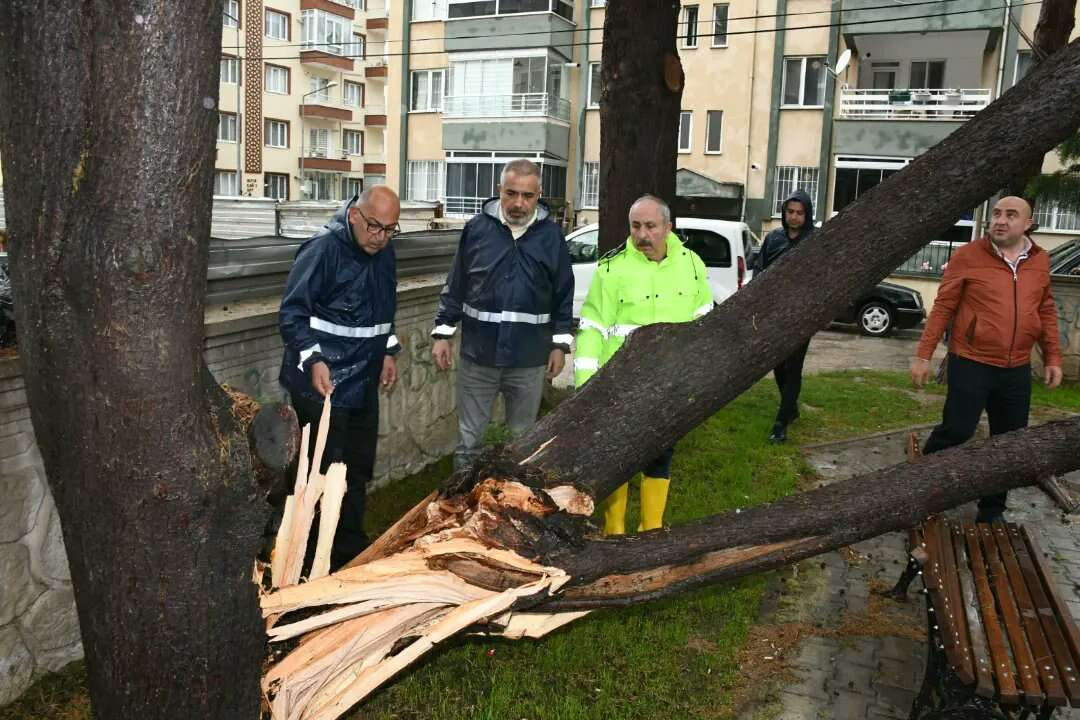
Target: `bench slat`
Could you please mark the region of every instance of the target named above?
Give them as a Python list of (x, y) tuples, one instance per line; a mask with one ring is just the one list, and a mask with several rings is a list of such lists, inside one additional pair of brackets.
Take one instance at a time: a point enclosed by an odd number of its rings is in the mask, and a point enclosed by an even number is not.
[(987, 698), (993, 698), (995, 693), (991, 660), (988, 652), (985, 633), (975, 589), (974, 578), (971, 570), (965, 542), (966, 537), (962, 526), (956, 524), (951, 527), (952, 544), (956, 560), (958, 579), (962, 597), (962, 606), (968, 631), (968, 638), (971, 651), (972, 664), (976, 677), (976, 695)]
[(1024, 694), (1024, 703), (1030, 706), (1041, 705), (1043, 697), (1035, 669), (1035, 662), (1023, 631), (1019, 610), (1010, 588), (1006, 571), (1001, 559), (992, 529), (990, 525), (980, 524), (978, 528), (984, 556), (990, 571), (990, 580), (995, 593), (1015, 662), (1015, 672)]
[(993, 534), (999, 548), (1013, 594), (1020, 610), (1022, 624), (1034, 658), (1035, 667), (1048, 704), (1055, 706), (1067, 705), (1067, 698), (1060, 682), (1051, 652), (1043, 631), (1033, 602), (1029, 593), (1013, 547), (1009, 538), (1009, 532), (1003, 523), (993, 524)]
[(1037, 569), (1038, 557), (1031, 554), (1016, 525), (1009, 524), (1009, 536), (1015, 552), (1032, 601), (1052, 655), (1053, 663), (1050, 667), (1056, 669), (1056, 677), (1069, 699), (1076, 699), (1080, 693), (1080, 683), (1074, 670), (1076, 666), (1070, 651), (1046, 594), (1042, 579)]
[(943, 593), (945, 600), (943, 610), (939, 612), (939, 625), (942, 612), (948, 617), (951, 625), (954, 647), (958, 660), (953, 666), (962, 682), (966, 684), (975, 684), (976, 679), (969, 641), (969, 636), (962, 594), (960, 588), (956, 559), (953, 551), (952, 528), (948, 523), (940, 522), (937, 531), (938, 551), (941, 564)]
[[(1080, 633), (1068, 607), (1059, 594), (1057, 585), (1047, 567), (1041, 561), (1036, 563), (1036, 567), (1047, 593), (1047, 598), (1055, 613), (1056, 618), (1060, 622), (1072, 655), (1074, 662), (1080, 663)], [(1021, 527), (1020, 531), (1028, 545), (1032, 556), (1038, 560), (1043, 557), (1043, 553), (1034, 538), (1028, 531), (1026, 527)], [(1069, 674), (1075, 677), (1080, 676), (1077, 663), (1067, 668), (1066, 676), (1066, 682), (1071, 686)], [(1074, 707), (1078, 706), (1077, 698), (1071, 696), (1070, 689), (1070, 698)]]
[[(947, 661), (961, 675), (963, 667), (963, 656), (957, 640), (959, 633), (950, 604), (947, 579), (949, 571), (945, 568), (941, 537), (947, 533), (941, 516), (934, 516), (924, 523), (924, 536), (929, 557), (928, 565), (923, 575), (930, 603), (934, 610), (935, 621), (938, 627), (938, 634), (942, 641)], [(972, 672), (968, 679), (963, 679), (964, 683), (974, 683), (974, 677)]]
[(980, 611), (983, 620), (982, 629), (985, 633), (990, 655), (990, 660), (993, 677), (996, 682), (1001, 703), (1011, 707), (1019, 705), (1020, 697), (1016, 686), (1014, 671), (1003, 634), (1001, 621), (997, 613), (994, 596), (989, 583), (985, 562), (974, 523), (968, 521), (963, 523), (964, 535)]

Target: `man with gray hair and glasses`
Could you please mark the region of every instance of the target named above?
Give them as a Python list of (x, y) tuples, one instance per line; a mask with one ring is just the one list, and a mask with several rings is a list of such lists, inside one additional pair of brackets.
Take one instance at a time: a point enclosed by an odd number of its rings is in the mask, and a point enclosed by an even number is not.
[(572, 305), (574, 285), (570, 259), (562, 231), (551, 218), (548, 208), (541, 201), (541, 169), (531, 161), (520, 159), (507, 163), (500, 176), (499, 196), (485, 201), (480, 212), (466, 224), (435, 315), (433, 358), (439, 370), (451, 368), (450, 340), (461, 323), (462, 333), (457, 382), (457, 409), (459, 421), (459, 440), (454, 459), (455, 470), (470, 464), (481, 448), (484, 430), (491, 420), (495, 398), (500, 392), (505, 400), (507, 426), (517, 435), (535, 421), (539, 407), (545, 374), (550, 378), (561, 373), (572, 339)]

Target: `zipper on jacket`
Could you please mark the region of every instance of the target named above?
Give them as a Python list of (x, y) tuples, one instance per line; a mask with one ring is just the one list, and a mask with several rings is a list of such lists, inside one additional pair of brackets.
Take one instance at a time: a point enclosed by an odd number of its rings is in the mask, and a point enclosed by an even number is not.
[(1018, 271), (1011, 268), (1013, 276), (1013, 288), (1014, 310), (1012, 336), (1010, 342), (1009, 350), (1006, 359), (1006, 367), (1012, 367), (1012, 357), (1018, 325)]

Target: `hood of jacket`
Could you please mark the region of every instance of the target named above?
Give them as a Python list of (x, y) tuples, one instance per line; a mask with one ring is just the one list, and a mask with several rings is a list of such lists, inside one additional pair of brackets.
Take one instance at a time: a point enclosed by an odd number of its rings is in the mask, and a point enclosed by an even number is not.
[[(484, 201), (482, 208), (482, 213), (500, 224), (504, 224), (500, 216), (500, 198), (497, 196)], [(537, 203), (535, 223), (547, 219), (550, 215), (550, 210), (542, 199)]]
[(788, 203), (793, 201), (797, 201), (803, 204), (806, 212), (806, 220), (795, 242), (801, 241), (814, 230), (813, 213), (813, 203), (809, 195), (801, 189), (797, 189), (786, 198), (781, 207), (781, 223), (786, 233), (788, 228), (784, 211)]

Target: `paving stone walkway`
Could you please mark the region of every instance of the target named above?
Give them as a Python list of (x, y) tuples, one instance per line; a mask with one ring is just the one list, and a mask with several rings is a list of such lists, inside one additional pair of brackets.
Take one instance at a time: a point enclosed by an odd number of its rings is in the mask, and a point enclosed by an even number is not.
[[(892, 586), (906, 564), (906, 535), (892, 533), (801, 563), (778, 574), (779, 593), (773, 609), (766, 611), (763, 623), (805, 623), (813, 631), (787, 655), (789, 669), (761, 701), (742, 715), (740, 720), (863, 720), (906, 719), (921, 683), (926, 659), (925, 641), (913, 639), (926, 634), (921, 582), (912, 583), (908, 603), (897, 603), (871, 594), (871, 588)], [(1034, 530), (1040, 546), (1050, 556), (1053, 572), (1075, 618), (1080, 618), (1080, 518), (1072, 523), (1063, 522), (1062, 515), (1039, 490), (1028, 488), (1010, 493), (1008, 519)], [(805, 448), (807, 459), (828, 483), (904, 461), (905, 431)], [(1054, 718), (1080, 720), (1080, 709), (1060, 710)], [(974, 518), (974, 504), (951, 512), (956, 518)], [(1080, 485), (1080, 473), (1066, 478), (1075, 491)]]

